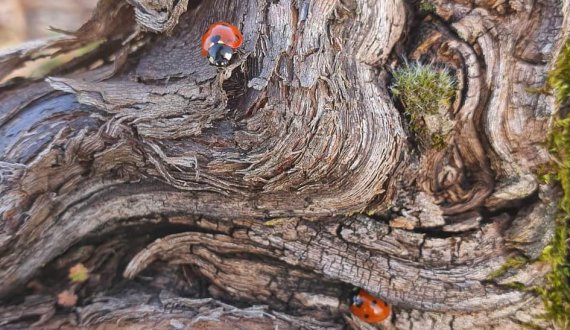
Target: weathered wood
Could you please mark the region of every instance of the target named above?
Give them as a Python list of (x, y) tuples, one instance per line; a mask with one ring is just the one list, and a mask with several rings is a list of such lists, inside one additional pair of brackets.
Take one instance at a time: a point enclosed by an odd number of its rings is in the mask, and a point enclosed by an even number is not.
[[(551, 160), (543, 142), (554, 108), (553, 97), (529, 90), (541, 87), (564, 38), (570, 33), (569, 3), (552, 0), (512, 2), (435, 1), (435, 13), (422, 17), (413, 4), (399, 0), (303, 0), (185, 1), (101, 0), (93, 18), (74, 34), (0, 54), (0, 77), (27, 61), (55, 52), (67, 52), (93, 42), (102, 43), (95, 51), (58, 68), (42, 81), (7, 81), (0, 92), (0, 299), (0, 326), (25, 327), (36, 321), (27, 316), (52, 314), (58, 290), (66, 288), (66, 269), (75, 262), (89, 263), (92, 281), (77, 287), (80, 299), (77, 316), (41, 318), (42, 327), (80, 326), (102, 328), (124, 319), (125, 326), (222, 328), (235, 319), (247, 328), (340, 328), (346, 323), (364, 330), (367, 326), (347, 317), (346, 299), (353, 285), (368, 289), (395, 307), (386, 327), (450, 329), (492, 327), (518, 328), (523, 322), (549, 326), (536, 318), (542, 311), (539, 298), (509, 284), (540, 285), (549, 267), (537, 261), (492, 277), (511, 256), (537, 257), (552, 236), (558, 189), (538, 182), (534, 171)], [(442, 65), (454, 73), (458, 83), (456, 99), (444, 120), (451, 132), (442, 151), (415, 145), (405, 117), (389, 94), (390, 70), (402, 63), (403, 58)], [(199, 55), (199, 37), (206, 27), (216, 20), (229, 20), (241, 28), (246, 39), (237, 60), (227, 68), (216, 71)], [(264, 310), (239, 304), (268, 305)], [(217, 300), (235, 303), (239, 308), (221, 304)], [(212, 296), (213, 301), (186, 298)], [(166, 293), (177, 307), (169, 308)]]

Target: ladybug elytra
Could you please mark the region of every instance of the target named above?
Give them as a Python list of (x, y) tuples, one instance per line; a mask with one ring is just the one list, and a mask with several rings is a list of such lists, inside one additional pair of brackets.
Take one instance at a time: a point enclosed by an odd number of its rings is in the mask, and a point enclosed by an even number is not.
[(202, 45), (202, 56), (207, 57), (211, 65), (219, 67), (227, 66), (230, 62), (237, 48), (240, 47), (243, 42), (243, 36), (237, 27), (226, 22), (216, 22), (210, 26), (206, 32), (202, 37), (201, 41)]
[(386, 319), (390, 314), (391, 310), (390, 306), (381, 300), (373, 296), (363, 289), (359, 289), (352, 298), (352, 302), (350, 308), (351, 312), (362, 320), (369, 323), (373, 323), (380, 322)]

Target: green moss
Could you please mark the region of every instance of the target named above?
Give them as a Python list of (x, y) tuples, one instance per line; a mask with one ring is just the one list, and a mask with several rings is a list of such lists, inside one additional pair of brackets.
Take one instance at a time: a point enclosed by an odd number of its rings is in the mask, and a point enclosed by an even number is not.
[(444, 149), (446, 145), (446, 138), (448, 137), (441, 134), (435, 133), (431, 135), (431, 139), (432, 147), (437, 150), (440, 151)]
[(436, 11), (436, 7), (430, 2), (427, 0), (421, 0), (418, 4), (418, 8), (421, 12), (426, 13), (432, 13)]
[(453, 78), (446, 70), (437, 68), (431, 65), (427, 65), (416, 63), (414, 64), (406, 64), (400, 68), (394, 71), (394, 81), (391, 87), (393, 95), (399, 97), (406, 109), (406, 112), (412, 117), (416, 117), (423, 114), (437, 114), (441, 106), (448, 107), (455, 92), (455, 83)]
[(59, 67), (63, 64), (71, 60), (82, 56), (91, 52), (101, 45), (104, 41), (100, 40), (88, 44), (80, 48), (75, 50), (68, 53), (57, 55), (57, 56), (39, 60), (38, 61), (32, 71), (31, 77), (35, 78), (39, 78), (43, 77), (47, 75), (55, 69)]
[(508, 270), (513, 269), (517, 269), (528, 263), (529, 259), (523, 256), (517, 256), (507, 260), (501, 267), (490, 274), (488, 275), (487, 279), (489, 280), (493, 280), (505, 274)]
[(540, 259), (551, 264), (552, 270), (546, 277), (547, 283), (545, 287), (537, 289), (544, 301), (547, 313), (546, 318), (555, 322), (556, 324), (570, 326), (570, 267), (568, 263), (567, 247), (568, 227), (567, 215), (558, 219), (557, 227), (553, 241), (544, 250)]
[(568, 214), (570, 214), (570, 118), (565, 118), (556, 120), (551, 135), (551, 150), (552, 152), (558, 160), (557, 165), (557, 170), (556, 179), (559, 180), (564, 192), (560, 207), (564, 211)]
[(446, 69), (432, 65), (418, 63), (410, 64), (406, 63), (393, 72), (393, 83), (391, 87), (392, 94), (400, 100), (410, 123), (410, 129), (418, 138), (420, 145), (426, 145), (434, 148), (443, 149), (448, 134), (454, 126), (449, 118), (448, 111), (455, 93), (455, 81), (451, 74)]
[(558, 181), (556, 171), (556, 165), (551, 162), (547, 164), (541, 165), (534, 169), (536, 176), (541, 184), (546, 184), (546, 185), (554, 183)]
[(264, 222), (265, 227), (266, 226), (270, 226), (269, 227), (281, 225), (285, 222), (283, 218), (276, 218), (278, 219), (274, 219)]
[(523, 328), (531, 330), (544, 330), (544, 328), (540, 326), (530, 322), (522, 322), (521, 325)]
[(516, 282), (517, 281), (513, 282), (507, 283), (504, 285), (518, 291), (525, 292), (533, 291), (534, 289), (535, 288), (530, 288), (526, 285), (520, 282)]
[(549, 74), (548, 82), (548, 86), (554, 93), (559, 104), (566, 103), (570, 101), (570, 38), (566, 42), (564, 47), (556, 61), (556, 64), (552, 71)]
[(545, 287), (539, 289), (544, 301), (547, 312), (546, 317), (562, 328), (570, 328), (570, 264), (567, 241), (570, 235), (570, 118), (564, 115), (562, 109), (567, 108), (570, 103), (570, 39), (569, 39), (556, 62), (554, 69), (549, 73), (548, 84), (556, 98), (560, 110), (554, 124), (550, 137), (551, 152), (557, 159), (555, 166), (556, 174), (547, 178), (554, 178), (559, 181), (564, 193), (560, 205), (561, 214), (557, 220), (555, 234), (553, 240), (544, 250), (541, 259), (551, 265), (552, 270), (546, 277), (547, 282)]

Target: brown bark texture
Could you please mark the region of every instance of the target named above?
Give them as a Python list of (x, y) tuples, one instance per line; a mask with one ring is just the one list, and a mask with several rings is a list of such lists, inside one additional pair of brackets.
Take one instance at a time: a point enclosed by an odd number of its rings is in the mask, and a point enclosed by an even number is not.
[[(541, 285), (549, 267), (535, 260), (552, 237), (559, 191), (539, 181), (535, 172), (551, 160), (545, 142), (555, 107), (553, 97), (539, 92), (570, 28), (568, 0), (435, 0), (431, 3), (387, 0), (100, 0), (90, 20), (74, 33), (30, 43), (0, 53), (0, 80), (27, 62), (91, 47), (89, 51), (59, 66), (42, 79), (4, 79), (0, 93), (0, 328), (50, 328), (249, 329), (419, 329), (520, 328), (525, 324), (550, 327), (540, 316), (544, 309), (538, 296), (519, 287)], [(390, 95), (391, 72), (407, 61), (427, 63), (450, 70), (457, 82), (454, 101), (445, 115), (452, 128), (442, 149), (418, 145), (403, 107)], [(209, 24), (223, 19), (241, 28), (245, 41), (232, 65), (218, 70), (201, 57), (199, 41)], [(390, 319), (370, 326), (348, 314), (347, 298), (353, 287), (363, 287), (393, 307)], [(90, 270), (87, 282), (71, 283), (67, 277), (68, 269), (79, 262)], [(57, 294), (71, 289), (79, 298), (74, 308), (57, 306)], [(532, 261), (497, 275), (497, 270), (515, 256)], [(420, 6), (433, 5), (432, 12), (421, 12)]]

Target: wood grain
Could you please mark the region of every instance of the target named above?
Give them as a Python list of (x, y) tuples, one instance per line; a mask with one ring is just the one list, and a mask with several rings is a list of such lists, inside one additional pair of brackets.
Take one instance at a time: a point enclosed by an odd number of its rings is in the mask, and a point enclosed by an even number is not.
[[(341, 328), (345, 323), (362, 330), (368, 327), (347, 316), (347, 299), (353, 286), (363, 287), (394, 306), (394, 314), (383, 326), (414, 329), (517, 328), (527, 321), (546, 328), (550, 325), (536, 317), (543, 310), (538, 296), (512, 287), (514, 282), (527, 286), (540, 285), (549, 267), (536, 260), (491, 280), (489, 276), (513, 256), (537, 257), (552, 236), (558, 189), (538, 182), (535, 169), (551, 160), (543, 141), (555, 107), (552, 96), (532, 92), (529, 87), (541, 87), (569, 28), (567, 6), (557, 1), (496, 2), (437, 1), (434, 14), (425, 17), (403, 0), (233, 1), (100, 1), (92, 19), (74, 34), (0, 54), (0, 75), (46, 52), (68, 52), (92, 42), (102, 43), (91, 53), (68, 62), (41, 80), (7, 81), (0, 93), (0, 295), (6, 302), (0, 309), (0, 324), (29, 324), (30, 308), (54, 306), (34, 298), (46, 294), (46, 283), (64, 289), (65, 280), (57, 277), (72, 260), (91, 260), (99, 283), (81, 287), (78, 318), (42, 320), (43, 324), (102, 328), (120, 319), (131, 325), (221, 327), (233, 317), (245, 328)], [(458, 89), (447, 119), (453, 128), (442, 151), (417, 146), (399, 103), (389, 94), (390, 74), (405, 58), (447, 67), (457, 80)], [(217, 19), (239, 25), (246, 39), (236, 62), (221, 71), (205, 64), (198, 47), (202, 30)], [(199, 316), (217, 309), (184, 304), (187, 295), (235, 303), (201, 320)], [(168, 292), (184, 306), (166, 313), (162, 296)], [(252, 310), (239, 304), (268, 305), (268, 310)], [(9, 298), (27, 297), (16, 308)], [(109, 248), (118, 254), (107, 262)], [(14, 309), (28, 312), (14, 318)], [(97, 294), (109, 299), (98, 303)]]

